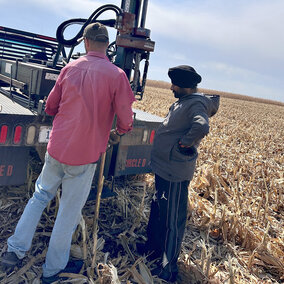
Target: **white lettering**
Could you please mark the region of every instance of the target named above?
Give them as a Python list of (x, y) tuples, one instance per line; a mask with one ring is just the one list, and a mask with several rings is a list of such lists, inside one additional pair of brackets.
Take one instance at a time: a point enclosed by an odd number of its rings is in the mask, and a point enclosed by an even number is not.
[(51, 80), (56, 81), (58, 77), (58, 74), (48, 73), (46, 73), (45, 78), (47, 80)]

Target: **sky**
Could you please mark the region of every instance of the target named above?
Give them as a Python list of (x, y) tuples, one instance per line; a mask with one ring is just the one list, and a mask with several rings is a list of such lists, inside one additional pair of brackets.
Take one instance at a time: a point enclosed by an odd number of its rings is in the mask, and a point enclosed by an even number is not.
[[(169, 68), (179, 65), (191, 65), (202, 77), (202, 81), (198, 87), (202, 88), (227, 92), (284, 102), (284, 0), (153, 0), (149, 0), (146, 27), (151, 30), (151, 38), (155, 43), (155, 51), (151, 54), (148, 75), (148, 79), (170, 82), (167, 73)], [(74, 18), (87, 18), (100, 6), (106, 4), (114, 4), (120, 7), (121, 0), (98, 1), (82, 0), (0, 0), (0, 26), (3, 26), (55, 37), (57, 27), (64, 21)], [(106, 18), (114, 18), (114, 14), (105, 15)], [(110, 31), (110, 35), (115, 39), (115, 31)], [(68, 32), (73, 32), (72, 27)]]

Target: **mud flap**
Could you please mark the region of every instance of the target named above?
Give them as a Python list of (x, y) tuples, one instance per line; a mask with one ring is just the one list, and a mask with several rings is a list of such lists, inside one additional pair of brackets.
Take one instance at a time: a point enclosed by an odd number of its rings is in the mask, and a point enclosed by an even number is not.
[(1, 147), (0, 150), (0, 186), (9, 185), (20, 185), (25, 183), (27, 174), (27, 167), (29, 156), (29, 147), (13, 147), (8, 146), (6, 147)]

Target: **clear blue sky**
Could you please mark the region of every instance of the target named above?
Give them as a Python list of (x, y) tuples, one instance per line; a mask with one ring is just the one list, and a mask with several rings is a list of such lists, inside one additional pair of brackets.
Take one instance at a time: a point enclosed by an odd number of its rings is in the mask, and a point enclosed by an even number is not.
[[(155, 52), (151, 54), (148, 79), (168, 81), (167, 73), (168, 67), (184, 64), (192, 65), (203, 78), (199, 87), (236, 93), (284, 102), (284, 0), (174, 0), (149, 0), (146, 27), (151, 29), (151, 37), (156, 43)], [(56, 37), (55, 36), (56, 30), (59, 24), (68, 19), (75, 18), (88, 18), (95, 9), (104, 4), (115, 4), (120, 6), (120, 0), (106, 1), (78, 0), (0, 0), (0, 6), (1, 12), (0, 25)]]

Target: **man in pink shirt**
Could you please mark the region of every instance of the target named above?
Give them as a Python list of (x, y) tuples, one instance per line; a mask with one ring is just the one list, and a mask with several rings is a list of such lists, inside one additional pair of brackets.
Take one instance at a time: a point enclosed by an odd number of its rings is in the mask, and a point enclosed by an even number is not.
[(36, 182), (34, 195), (29, 201), (18, 223), (14, 234), (8, 240), (8, 250), (1, 260), (2, 267), (13, 268), (19, 263), (31, 246), (31, 242), (42, 213), (48, 203), (56, 194), (58, 187), (62, 184), (62, 192), (59, 209), (50, 240), (45, 262), (43, 266), (42, 283), (50, 283), (57, 280), (59, 272), (65, 269), (68, 262), (72, 235), (81, 218), (81, 211), (88, 197), (96, 167), (96, 163), (106, 149), (115, 113), (117, 117), (116, 129), (111, 134), (114, 140), (132, 129), (133, 118), (131, 106), (135, 99), (128, 80), (123, 70), (112, 64), (105, 55), (108, 44), (108, 33), (106, 27), (98, 23), (94, 23), (87, 26), (84, 31), (83, 37), (87, 55), (70, 63), (62, 69), (54, 87), (48, 97), (45, 112), (54, 117), (53, 126), (42, 171)]

